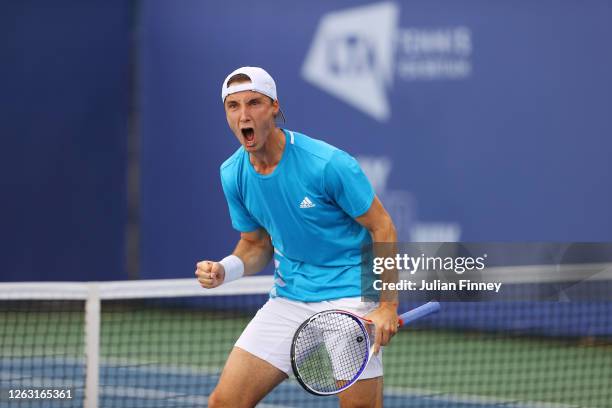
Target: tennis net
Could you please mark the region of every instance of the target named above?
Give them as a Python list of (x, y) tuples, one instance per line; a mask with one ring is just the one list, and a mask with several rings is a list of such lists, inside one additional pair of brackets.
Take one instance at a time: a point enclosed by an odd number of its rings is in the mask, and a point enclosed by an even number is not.
[[(202, 290), (194, 279), (158, 280), (94, 283), (0, 283), (0, 407), (188, 407), (205, 406), (234, 342), (255, 312), (266, 300), (273, 282), (271, 275), (245, 278), (213, 290)], [(385, 352), (385, 407), (555, 407), (612, 407), (612, 302), (555, 302), (460, 302), (444, 305), (441, 313), (397, 334)], [(337, 407), (337, 397), (316, 397), (304, 392), (292, 378), (274, 390), (259, 406), (266, 407)], [(16, 399), (14, 390), (37, 390), (39, 394), (23, 395)], [(57, 398), (43, 394), (42, 390), (58, 391)], [(597, 285), (609, 285), (611, 281), (601, 281)]]

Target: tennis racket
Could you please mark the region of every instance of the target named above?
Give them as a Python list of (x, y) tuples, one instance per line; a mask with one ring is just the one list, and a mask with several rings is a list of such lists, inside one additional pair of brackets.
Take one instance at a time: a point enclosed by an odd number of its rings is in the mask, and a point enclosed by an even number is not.
[[(327, 310), (316, 314), (304, 321), (297, 330), (292, 341), (291, 354), (292, 368), (296, 378), (303, 388), (310, 393), (321, 396), (336, 394), (346, 389), (356, 382), (363, 372), (372, 354), (374, 331), (372, 325), (365, 319), (349, 312), (338, 310)], [(399, 323), (400, 327), (440, 310), (439, 302), (432, 301), (405, 313), (399, 316)]]

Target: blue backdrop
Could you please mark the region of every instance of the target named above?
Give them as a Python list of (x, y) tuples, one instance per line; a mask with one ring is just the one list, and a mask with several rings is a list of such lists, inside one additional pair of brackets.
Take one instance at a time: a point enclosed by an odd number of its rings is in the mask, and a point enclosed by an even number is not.
[(2, 242), (0, 280), (92, 280), (125, 278), (126, 158), (130, 89), (130, 42), (132, 29), (137, 29), (142, 183), (141, 212), (141, 277), (191, 277), (196, 260), (220, 258), (230, 252), (239, 235), (232, 229), (218, 176), (218, 167), (238, 146), (226, 123), (219, 93), (222, 80), (231, 70), (243, 65), (263, 65), (277, 81), (281, 105), (288, 118), (287, 127), (330, 142), (357, 156), (396, 222), (402, 240), (527, 241), (612, 241), (612, 192), (610, 188), (612, 140), (612, 56), (607, 39), (612, 38), (612, 6), (603, 0), (585, 2), (546, 0), (535, 3), (442, 0), (389, 2), (335, 0), (316, 2), (219, 2), (146, 0), (135, 18), (132, 1), (117, 2), (60, 0), (51, 6), (35, 1), (2, 4), (0, 14), (0, 75), (2, 79), (0, 132), (4, 143), (0, 159), (3, 194), (0, 203)]
[(220, 258), (231, 251), (239, 235), (232, 229), (218, 176), (218, 166), (239, 146), (226, 124), (219, 93), (222, 80), (232, 70), (245, 64), (265, 67), (276, 80), (280, 101), (288, 119), (286, 127), (326, 140), (358, 156), (386, 205), (391, 209), (403, 239), (486, 241), (603, 241), (612, 239), (612, 192), (610, 188), (612, 136), (612, 61), (607, 39), (612, 38), (612, 10), (608, 1), (543, 1), (532, 3), (473, 1), (406, 1), (397, 3), (352, 1), (294, 2), (289, 8), (284, 1), (214, 3), (195, 1), (143, 1), (141, 42), (143, 166), (142, 237), (142, 277), (191, 276), (196, 260)]
[(132, 16), (130, 2), (80, 1), (61, 0), (50, 3), (37, 1), (5, 2), (0, 6), (0, 49), (2, 53), (0, 75), (2, 79), (0, 132), (2, 136), (1, 165), (2, 199), (0, 203), (0, 234), (2, 238), (0, 280), (101, 280), (125, 278), (124, 243), (126, 208), (126, 146), (129, 93), (129, 42)]

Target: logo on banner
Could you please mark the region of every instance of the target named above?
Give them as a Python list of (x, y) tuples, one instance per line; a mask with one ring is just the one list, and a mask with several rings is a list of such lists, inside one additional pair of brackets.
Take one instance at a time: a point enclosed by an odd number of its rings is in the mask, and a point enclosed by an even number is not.
[(323, 16), (302, 68), (302, 75), (306, 80), (377, 120), (384, 122), (391, 118), (391, 108), (387, 93), (397, 75), (400, 80), (411, 81), (454, 80), (468, 78), (472, 70), (471, 58), (472, 48), (471, 31), (466, 27), (399, 28), (398, 23), (400, 10), (398, 4), (386, 2), (329, 13)]
[(390, 116), (390, 108), (385, 89), (390, 85), (393, 78), (393, 40), (396, 36), (397, 22), (399, 15), (399, 7), (393, 3), (382, 3), (328, 14), (322, 18), (314, 40), (303, 67), (302, 74), (304, 78), (365, 113), (381, 121), (387, 120)]

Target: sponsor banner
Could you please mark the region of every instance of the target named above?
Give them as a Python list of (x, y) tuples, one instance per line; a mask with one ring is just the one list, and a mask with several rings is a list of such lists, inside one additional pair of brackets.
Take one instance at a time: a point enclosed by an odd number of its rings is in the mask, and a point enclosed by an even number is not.
[(394, 221), (400, 242), (507, 241), (612, 241), (612, 191), (609, 186), (612, 123), (610, 119), (612, 55), (603, 51), (612, 35), (610, 14), (599, 0), (577, 6), (548, 0), (527, 5), (475, 1), (468, 4), (449, 1), (331, 1), (287, 4), (274, 0), (254, 5), (242, 0), (231, 4), (188, 1), (178, 4), (158, 1), (142, 2), (140, 62), (142, 111), (142, 276), (154, 278), (187, 276), (198, 259), (221, 259), (234, 247), (239, 236), (231, 225), (219, 178), (219, 167), (239, 146), (227, 123), (219, 97), (223, 78), (235, 68), (246, 65), (262, 66), (275, 78), (280, 104), (288, 120), (283, 126), (336, 146), (356, 157)]

